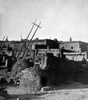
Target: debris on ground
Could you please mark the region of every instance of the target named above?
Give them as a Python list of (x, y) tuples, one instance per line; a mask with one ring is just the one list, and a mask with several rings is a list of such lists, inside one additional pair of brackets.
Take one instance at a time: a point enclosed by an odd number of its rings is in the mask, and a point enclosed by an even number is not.
[(41, 85), (40, 84), (40, 77), (36, 71), (35, 68), (31, 67), (29, 68), (27, 68), (23, 70), (19, 73), (17, 75), (19, 78), (19, 86), (15, 87), (17, 86), (13, 87), (11, 87), (7, 88), (7, 92), (10, 94), (30, 94), (35, 93), (40, 90)]

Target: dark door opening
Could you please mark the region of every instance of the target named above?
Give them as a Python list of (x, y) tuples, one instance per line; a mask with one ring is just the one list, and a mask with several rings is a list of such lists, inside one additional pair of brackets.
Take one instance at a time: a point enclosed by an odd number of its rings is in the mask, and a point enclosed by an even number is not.
[(41, 79), (41, 83), (42, 87), (46, 86), (47, 84), (47, 77), (46, 76), (42, 76)]

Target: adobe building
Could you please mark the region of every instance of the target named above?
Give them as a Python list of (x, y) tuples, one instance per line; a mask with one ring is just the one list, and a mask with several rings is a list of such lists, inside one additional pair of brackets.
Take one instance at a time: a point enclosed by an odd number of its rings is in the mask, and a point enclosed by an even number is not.
[(80, 41), (68, 41), (64, 42), (60, 42), (60, 49), (64, 48), (62, 49), (64, 49), (64, 54), (66, 57), (67, 58), (71, 60), (78, 61), (83, 61), (81, 60), (86, 59), (87, 61), (88, 57), (88, 43)]
[[(59, 45), (58, 41), (49, 39), (44, 39), (38, 40), (40, 39), (36, 39), (31, 41), (32, 45), (30, 49), (30, 46), (29, 47), (29, 52), (30, 54), (30, 50), (33, 51), (34, 51), (35, 55), (36, 55), (37, 52), (39, 54), (40, 52), (40, 54), (47, 53), (59, 54)], [(28, 43), (28, 42), (27, 41), (27, 43)]]
[(26, 52), (25, 51), (28, 47), (28, 54), (33, 57), (34, 57), (34, 54), (36, 51), (41, 52), (55, 52), (53, 53), (57, 52), (55, 53), (59, 52), (58, 48), (59, 50), (59, 44), (57, 40), (45, 39), (41, 39), (35, 38), (37, 39), (31, 40), (33, 41), (27, 40), (25, 44), (24, 43), (24, 42), (26, 40), (18, 41), (1, 41), (0, 44), (2, 44), (3, 51), (4, 49), (6, 53), (8, 51), (8, 47), (11, 47), (15, 54), (17, 56), (23, 45), (23, 44), (24, 44), (24, 48), (23, 46), (22, 52)]

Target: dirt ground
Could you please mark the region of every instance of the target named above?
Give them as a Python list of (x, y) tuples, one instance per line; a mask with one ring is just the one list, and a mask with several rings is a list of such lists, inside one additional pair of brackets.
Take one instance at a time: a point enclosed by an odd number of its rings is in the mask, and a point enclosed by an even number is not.
[(7, 92), (5, 90), (6, 87), (0, 88), (0, 100), (88, 100), (88, 85), (85, 85), (78, 82), (74, 82), (70, 84), (64, 84), (57, 87), (41, 88), (43, 89), (39, 92), (35, 94), (18, 95), (11, 95), (7, 94)]

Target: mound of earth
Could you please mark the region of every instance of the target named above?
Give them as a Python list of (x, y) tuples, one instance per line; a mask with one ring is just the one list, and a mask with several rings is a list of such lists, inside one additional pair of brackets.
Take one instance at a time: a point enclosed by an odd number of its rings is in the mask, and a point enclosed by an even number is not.
[(18, 72), (19, 82), (20, 80), (19, 86), (10, 87), (6, 89), (9, 95), (10, 94), (26, 94), (37, 93), (35, 92), (39, 91), (40, 87), (41, 87), (40, 82), (40, 77), (35, 69), (36, 68), (30, 67), (32, 68), (26, 68), (19, 73)]

